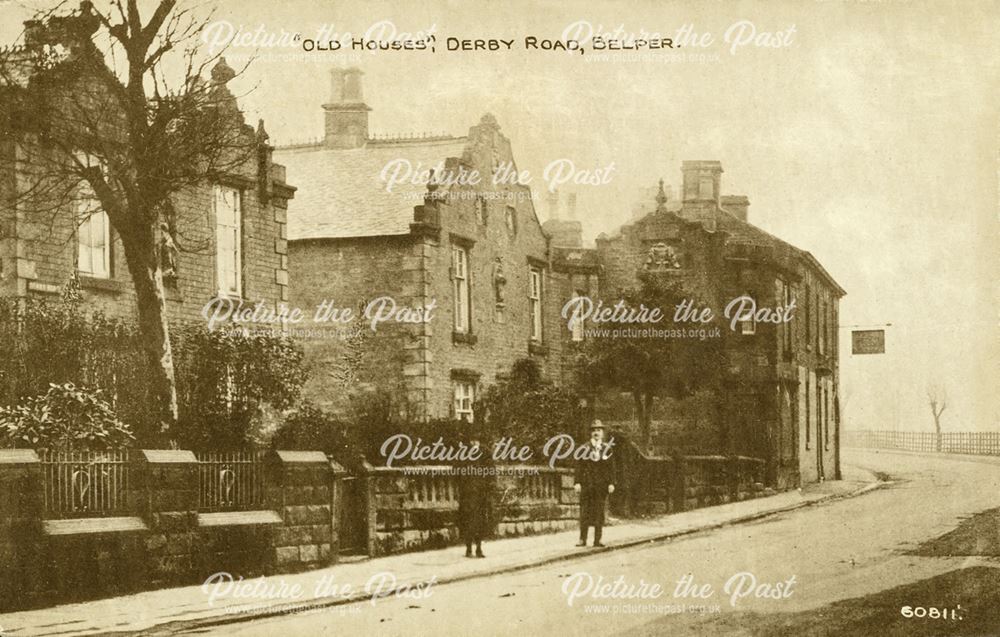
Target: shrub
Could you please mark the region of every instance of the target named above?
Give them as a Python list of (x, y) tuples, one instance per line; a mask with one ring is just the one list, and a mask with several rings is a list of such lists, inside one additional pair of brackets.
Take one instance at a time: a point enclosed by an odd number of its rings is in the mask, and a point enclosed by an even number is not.
[[(390, 393), (381, 390), (354, 397), (349, 414), (344, 417), (338, 417), (308, 402), (301, 404), (287, 414), (284, 422), (272, 436), (270, 446), (276, 449), (315, 450), (324, 451), (350, 470), (357, 470), (363, 459), (376, 466), (384, 466), (386, 460), (381, 454), (382, 445), (389, 437), (402, 433), (408, 435), (416, 443), (418, 438), (425, 444), (432, 444), (440, 438), (447, 445), (455, 445), (463, 439), (470, 424), (451, 419), (437, 419), (417, 422), (410, 420)], [(394, 466), (429, 463), (406, 459), (395, 462)], [(481, 440), (486, 444), (487, 438)]]
[(134, 439), (131, 429), (119, 420), (100, 390), (78, 387), (71, 383), (51, 384), (47, 393), (29, 398), (18, 405), (0, 408), (0, 441), (9, 446), (39, 448), (105, 449), (126, 446)]
[[(118, 414), (131, 422), (141, 419), (133, 411), (143, 412), (148, 401), (143, 393), (145, 360), (135, 331), (122, 321), (109, 318), (100, 313), (87, 316), (81, 309), (72, 287), (59, 300), (0, 298), (0, 363), (0, 405), (8, 405), (46, 392), (51, 384), (73, 383), (77, 385), (103, 389), (114, 407), (123, 407)], [(131, 398), (122, 405), (117, 405), (119, 396)]]
[(258, 441), (257, 426), (265, 406), (285, 411), (297, 402), (305, 376), (302, 351), (288, 338), (272, 332), (249, 332), (241, 330), (221, 330), (209, 331), (200, 325), (186, 325), (174, 331), (174, 350), (180, 419), (173, 438), (184, 447), (198, 449), (234, 448)]
[(359, 442), (357, 428), (309, 402), (305, 401), (287, 414), (284, 421), (271, 438), (271, 447), (275, 449), (322, 451), (335, 459), (350, 470), (355, 470), (360, 467), (364, 451)]
[(476, 412), (485, 415), (486, 429), (495, 435), (511, 437), (515, 446), (530, 446), (533, 450), (535, 461), (543, 460), (542, 447), (551, 437), (561, 433), (577, 437), (583, 433), (584, 415), (578, 396), (573, 392), (544, 381), (536, 362), (527, 358), (516, 362), (509, 377), (488, 388)]
[(171, 332), (181, 420), (166, 441), (160, 432), (158, 411), (150, 408), (153, 403), (146, 372), (148, 365), (136, 327), (127, 321), (107, 317), (99, 312), (86, 315), (71, 285), (59, 300), (0, 298), (0, 378), (0, 405), (16, 405), (47, 390), (50, 384), (71, 384), (103, 390), (105, 398), (121, 420), (129, 423), (141, 445), (158, 445), (174, 443), (193, 448), (231, 448), (253, 442), (265, 408), (284, 410), (295, 404), (305, 378), (301, 352), (291, 340), (279, 334), (221, 330), (210, 332), (201, 324), (171, 325)]

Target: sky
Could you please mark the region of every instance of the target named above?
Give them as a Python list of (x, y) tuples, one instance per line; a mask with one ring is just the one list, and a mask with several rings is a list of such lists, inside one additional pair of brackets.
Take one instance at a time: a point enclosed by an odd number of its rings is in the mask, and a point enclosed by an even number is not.
[[(684, 159), (716, 159), (723, 164), (722, 192), (750, 197), (749, 221), (815, 255), (848, 293), (841, 303), (841, 382), (845, 428), (933, 430), (925, 389), (931, 384), (945, 386), (949, 399), (943, 427), (956, 431), (1000, 429), (997, 387), (1000, 377), (998, 191), (998, 79), (1000, 3), (993, 1), (820, 0), (764, 2), (422, 2), (418, 3), (227, 0), (192, 4), (196, 12), (214, 8), (212, 37), (224, 42), (231, 32), (263, 30), (279, 45), (282, 32), (302, 35), (287, 46), (257, 47), (232, 44), (226, 54), (232, 66), (255, 57), (235, 86), (250, 122), (264, 117), (272, 141), (281, 144), (322, 135), (322, 105), (329, 97), (329, 69), (336, 65), (362, 68), (372, 133), (464, 133), (489, 111), (511, 141), (518, 166), (534, 175), (533, 191), (544, 201), (544, 167), (565, 158), (581, 171), (610, 170), (608, 184), (576, 186), (578, 211), (588, 241), (625, 223), (638, 193), (662, 178), (676, 189)], [(679, 43), (678, 29), (712, 40), (637, 59), (603, 58), (595, 52), (525, 51), (523, 38), (560, 39), (569, 29), (610, 34), (620, 26), (625, 34), (654, 33)], [(301, 43), (324, 29), (335, 34), (435, 35), (437, 51), (304, 52)], [(0, 42), (13, 42), (32, 9), (51, 4), (20, 0), (0, 0)], [(888, 325), (885, 355), (851, 356), (850, 328)], [(515, 40), (510, 52), (446, 51), (448, 38)], [(763, 46), (732, 44), (749, 33)]]

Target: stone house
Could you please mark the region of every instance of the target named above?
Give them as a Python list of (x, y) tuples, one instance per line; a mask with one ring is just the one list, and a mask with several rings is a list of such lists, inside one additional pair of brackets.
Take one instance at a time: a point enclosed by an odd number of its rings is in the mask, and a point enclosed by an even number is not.
[[(538, 361), (545, 379), (570, 387), (578, 382), (578, 356), (585, 348), (589, 323), (570, 329), (560, 311), (574, 295), (613, 300), (644, 272), (681, 278), (720, 314), (729, 300), (746, 295), (762, 306), (797, 303), (793, 321), (779, 325), (745, 320), (732, 328), (719, 316), (727, 368), (722, 394), (701, 394), (684, 401), (660, 400), (657, 406), (662, 433), (674, 425), (710, 432), (685, 453), (737, 453), (769, 460), (769, 482), (784, 488), (839, 474), (839, 419), (837, 415), (837, 303), (844, 292), (813, 256), (748, 223), (748, 198), (720, 195), (722, 167), (717, 161), (684, 161), (680, 199), (670, 199), (663, 184), (633, 208), (633, 221), (585, 248), (572, 194), (566, 196), (565, 214), (552, 215), (540, 226), (529, 188), (515, 183), (493, 183), (489, 176), (515, 163), (509, 142), (488, 114), (463, 137), (377, 137), (370, 134), (360, 69), (334, 69), (323, 140), (281, 147), (275, 151), (300, 189), (289, 215), (290, 303), (311, 317), (319, 307), (322, 320), (310, 323), (304, 342), (311, 373), (307, 395), (332, 410), (346, 410), (354, 393), (380, 390), (397, 399), (396, 408), (413, 418), (471, 418), (474, 399), (524, 357)], [(589, 397), (594, 415), (626, 428), (632, 420), (631, 402), (605, 395)], [(388, 298), (414, 322), (381, 321), (373, 331), (365, 308), (384, 307)], [(673, 438), (661, 435), (661, 450), (669, 452)], [(469, 173), (484, 176), (476, 185), (462, 181)], [(550, 193), (549, 211), (559, 208)]]
[(576, 386), (580, 383), (578, 358), (584, 344), (585, 331), (589, 325), (585, 322), (577, 322), (571, 329), (562, 314), (563, 306), (574, 297), (586, 297), (595, 299), (600, 298), (603, 268), (594, 249), (583, 247), (582, 224), (577, 218), (576, 201), (576, 192), (562, 193), (558, 192), (549, 193), (547, 204), (549, 216), (542, 226), (550, 238), (550, 253), (553, 275), (553, 290), (555, 319), (559, 326), (557, 337), (552, 340), (554, 359), (559, 364), (558, 382), (566, 386)]
[[(682, 401), (661, 400), (655, 419), (663, 430), (699, 427), (719, 437), (713, 442), (700, 438), (701, 452), (737, 453), (769, 460), (769, 480), (781, 488), (839, 476), (838, 353), (838, 301), (846, 293), (813, 256), (752, 225), (748, 220), (748, 197), (720, 195), (722, 167), (718, 161), (683, 161), (681, 200), (669, 200), (662, 183), (651, 209), (609, 236), (601, 234), (591, 255), (584, 249), (559, 250), (561, 254), (578, 253), (578, 259), (588, 258), (600, 265), (600, 295), (611, 300), (636, 283), (641, 272), (679, 279), (715, 310), (715, 324), (721, 328), (726, 365), (722, 395), (699, 396)], [(791, 321), (780, 323), (740, 321), (733, 324), (721, 315), (728, 304), (743, 295), (754, 299), (758, 307), (795, 306)], [(621, 420), (627, 409), (622, 402), (604, 401), (604, 416), (611, 420)], [(669, 451), (674, 438), (664, 435), (659, 439), (661, 451)]]
[[(247, 160), (213, 182), (185, 188), (172, 197), (172, 212), (161, 243), (169, 320), (201, 320), (202, 309), (213, 297), (224, 296), (252, 303), (262, 301), (272, 307), (287, 300), (286, 202), (294, 196), (294, 188), (285, 183), (283, 167), (271, 160), (271, 149), (261, 121), (256, 130), (245, 122), (226, 84), (236, 73), (221, 59), (206, 80), (231, 112), (234, 131), (252, 149)], [(0, 297), (43, 297), (55, 295), (76, 276), (86, 305), (115, 316), (132, 317), (136, 311), (134, 288), (126, 263), (121, 242), (94, 194), (81, 183), (66, 183), (65, 198), (31, 197), (33, 164), (46, 160), (46, 150), (29, 138), (4, 134), (0, 141), (0, 191), (5, 205), (0, 206)], [(16, 91), (17, 85), (31, 80), (18, 70), (28, 68), (26, 61), (39, 49), (93, 33), (94, 17), (82, 10), (75, 14), (26, 23), (24, 44), (3, 49), (4, 71), (0, 91)], [(95, 83), (79, 77), (79, 95), (86, 95)]]
[[(540, 225), (528, 187), (503, 178), (494, 184), (494, 172), (516, 166), (510, 144), (493, 116), (487, 114), (463, 136), (373, 138), (368, 129), (368, 114), (359, 69), (335, 69), (331, 75), (332, 96), (325, 110), (325, 136), (320, 142), (280, 147), (275, 153), (301, 188), (289, 217), (291, 304), (312, 318), (323, 303), (354, 312), (355, 321), (306, 321), (312, 331), (304, 340), (311, 375), (306, 395), (335, 412), (346, 408), (351, 392), (379, 390), (395, 397), (400, 410), (417, 419), (451, 417), (471, 420), (476, 397), (521, 358), (533, 357), (550, 379), (558, 371), (551, 350), (560, 330), (552, 310), (554, 284), (547, 238)], [(382, 321), (373, 329), (365, 313), (374, 300), (384, 310), (407, 308), (417, 322)]]

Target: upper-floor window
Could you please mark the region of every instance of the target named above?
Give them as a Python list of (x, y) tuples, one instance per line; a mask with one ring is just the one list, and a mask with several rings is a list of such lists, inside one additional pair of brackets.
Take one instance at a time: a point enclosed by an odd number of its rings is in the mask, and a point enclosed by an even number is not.
[(836, 326), (833, 315), (833, 300), (828, 300), (826, 307), (825, 322), (826, 322), (824, 335), (827, 342), (826, 347), (828, 352), (834, 353), (836, 347), (835, 340)]
[(805, 339), (807, 348), (811, 345), (812, 323), (812, 298), (809, 286), (806, 286), (805, 291)]
[(470, 313), (470, 284), (468, 268), (468, 251), (464, 247), (452, 245), (452, 269), (454, 316), (454, 331), (464, 333), (469, 332), (471, 314)]
[(532, 266), (529, 270), (529, 311), (531, 322), (531, 339), (535, 341), (542, 341), (542, 269)]
[(826, 304), (820, 299), (819, 304), (818, 320), (819, 324), (818, 329), (818, 350), (820, 354), (826, 354), (827, 338), (827, 311)]
[[(80, 273), (95, 277), (110, 278), (111, 259), (110, 222), (107, 214), (103, 209), (96, 194), (88, 181), (82, 180), (79, 186), (76, 201), (76, 217), (81, 220), (78, 230), (77, 268)], [(88, 153), (76, 152), (73, 161), (83, 170), (101, 170), (106, 175), (106, 167), (99, 159)]]
[(468, 422), (472, 422), (474, 415), (475, 386), (474, 382), (458, 380), (454, 382), (454, 393), (453, 410), (456, 418)]
[[(783, 324), (783, 330), (784, 348), (786, 352), (790, 352), (792, 348), (792, 333), (793, 325), (792, 321), (788, 321)], [(790, 284), (786, 281), (782, 280), (782, 298), (781, 302), (786, 309), (792, 304), (792, 289)]]
[[(756, 319), (755, 315), (752, 315), (747, 318), (739, 321), (740, 333), (744, 335), (753, 335), (756, 331)], [(744, 296), (751, 297), (750, 293), (745, 293)]]
[(488, 212), (486, 198), (480, 195), (476, 200), (476, 212), (477, 222), (482, 225), (486, 225), (488, 218)]
[(819, 293), (818, 290), (815, 294), (814, 303), (814, 318), (815, 322), (814, 331), (814, 337), (815, 339), (814, 346), (819, 352), (821, 343), (821, 323), (822, 307), (820, 301)]
[(216, 221), (216, 251), (217, 273), (220, 294), (228, 296), (242, 296), (242, 206), (240, 190), (216, 184), (214, 191), (214, 209)]
[[(572, 341), (576, 342), (580, 342), (584, 340), (584, 323), (582, 317), (580, 317), (572, 321), (571, 334)], [(586, 295), (580, 291), (574, 291), (573, 298), (579, 298)]]
[(507, 205), (505, 213), (505, 222), (509, 233), (516, 234), (517, 230), (517, 211), (515, 207)]
[(89, 213), (83, 212), (86, 216), (78, 228), (78, 268), (79, 272), (93, 277), (108, 278), (110, 274), (111, 251), (110, 232), (110, 225), (106, 212), (101, 209), (93, 210)]
[(831, 353), (831, 355), (836, 354), (838, 347), (838, 320), (836, 308), (836, 300), (832, 300), (828, 305), (828, 343)]

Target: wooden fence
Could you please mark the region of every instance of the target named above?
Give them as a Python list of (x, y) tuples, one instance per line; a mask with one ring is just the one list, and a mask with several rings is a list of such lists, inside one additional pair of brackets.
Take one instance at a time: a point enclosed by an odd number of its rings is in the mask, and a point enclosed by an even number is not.
[(944, 432), (939, 435), (934, 432), (888, 431), (866, 430), (862, 431), (842, 431), (844, 447), (892, 449), (921, 452), (935, 452), (978, 455), (1000, 455), (1000, 432)]

